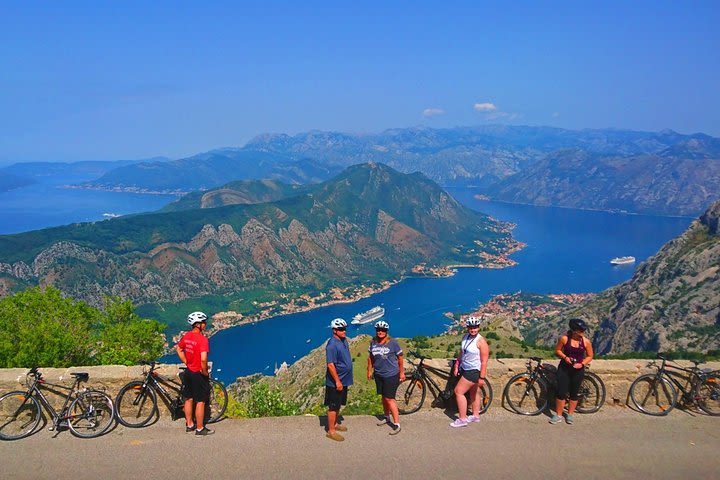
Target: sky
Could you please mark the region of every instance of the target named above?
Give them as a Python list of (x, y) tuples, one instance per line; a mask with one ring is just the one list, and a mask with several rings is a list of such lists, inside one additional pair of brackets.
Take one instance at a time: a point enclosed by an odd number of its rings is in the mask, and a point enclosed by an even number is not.
[(489, 124), (547, 125), (565, 128), (620, 128), (653, 131), (669, 128), (684, 133), (720, 134), (720, 1), (489, 2), (388, 2), (272, 2), (154, 2), (0, 1), (0, 162), (134, 159), (161, 156), (178, 158), (219, 147), (240, 146), (258, 134), (270, 132), (294, 134), (314, 129), (364, 133), (414, 126), (445, 127)]

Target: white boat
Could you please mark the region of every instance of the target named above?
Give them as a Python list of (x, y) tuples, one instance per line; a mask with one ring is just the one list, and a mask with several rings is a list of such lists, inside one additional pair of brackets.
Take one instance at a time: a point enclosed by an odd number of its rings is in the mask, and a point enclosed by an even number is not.
[(622, 257), (617, 257), (610, 260), (610, 263), (614, 265), (619, 265), (630, 264), (635, 263), (636, 259), (632, 256), (626, 256)]
[(351, 324), (360, 325), (368, 323), (378, 319), (384, 316), (385, 312), (385, 308), (377, 306), (363, 313), (358, 314), (353, 317)]

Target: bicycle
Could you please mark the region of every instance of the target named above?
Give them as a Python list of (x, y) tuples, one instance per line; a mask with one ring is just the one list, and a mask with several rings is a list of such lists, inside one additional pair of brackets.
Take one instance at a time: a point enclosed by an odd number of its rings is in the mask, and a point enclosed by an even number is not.
[[(156, 361), (144, 364), (149, 365), (149, 369), (143, 369), (144, 380), (132, 381), (122, 387), (116, 398), (117, 414), (118, 421), (124, 426), (132, 428), (138, 428), (146, 426), (157, 414), (159, 418), (158, 399), (158, 394), (170, 411), (172, 420), (184, 417), (183, 408), (182, 383), (161, 376), (155, 371)], [(228, 401), (228, 395), (225, 386), (216, 379), (210, 378), (210, 399), (206, 407), (206, 423), (214, 423), (220, 420), (227, 407)]]
[[(668, 360), (662, 355), (657, 356), (663, 362), (658, 366), (655, 359), (646, 366), (656, 368), (657, 372), (640, 375), (631, 385), (629, 395), (635, 406), (643, 413), (655, 416), (665, 416), (677, 405), (679, 399), (686, 406), (694, 405), (709, 415), (720, 416), (720, 370), (713, 371), (708, 368), (699, 368), (700, 361), (692, 360), (693, 367), (685, 368), (678, 365), (668, 364)], [(682, 396), (678, 399), (678, 390), (682, 392)], [(685, 380), (684, 386), (678, 379)]]
[[(98, 390), (87, 388), (79, 389), (80, 383), (89, 381), (89, 373), (70, 373), (75, 379), (71, 387), (45, 381), (37, 366), (28, 371), (26, 382), (29, 386), (27, 391), (13, 391), (0, 396), (0, 440), (17, 440), (28, 436), (35, 432), (43, 418), (43, 407), (52, 419), (50, 430), (59, 433), (61, 428), (68, 427), (75, 436), (82, 438), (92, 438), (100, 436), (110, 429), (114, 421), (114, 406), (111, 398), (106, 394)], [(56, 411), (40, 388), (60, 394), (56, 389), (66, 390), (62, 407)]]
[[(541, 357), (530, 357), (526, 365), (527, 371), (513, 376), (504, 387), (503, 398), (513, 411), (519, 414), (528, 416), (537, 415), (544, 411), (548, 406), (551, 395), (557, 389), (557, 367), (550, 364), (543, 364)], [(579, 391), (579, 397), (576, 412), (588, 414), (597, 412), (604, 404), (606, 392), (605, 385), (597, 374), (587, 371), (587, 367)], [(533, 367), (533, 362), (537, 363)]]
[[(406, 379), (399, 385), (397, 400), (399, 413), (404, 415), (416, 412), (421, 408), (426, 398), (428, 389), (432, 394), (434, 398), (433, 404), (439, 403), (448, 406), (455, 397), (454, 389), (459, 377), (452, 376), (450, 372), (423, 364), (426, 358), (416, 352), (409, 352), (409, 355), (420, 359), (413, 372), (406, 374)], [(480, 407), (479, 414), (485, 413), (493, 400), (493, 391), (490, 382), (486, 379), (482, 388), (478, 389), (478, 395), (480, 395)], [(443, 390), (427, 372), (431, 372), (440, 377), (448, 379), (446, 386)], [(468, 414), (472, 413), (470, 404), (468, 401)]]

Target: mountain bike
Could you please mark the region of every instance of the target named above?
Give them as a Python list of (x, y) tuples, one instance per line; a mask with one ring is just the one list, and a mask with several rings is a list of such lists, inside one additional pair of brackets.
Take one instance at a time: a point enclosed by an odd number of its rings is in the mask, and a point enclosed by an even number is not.
[[(458, 381), (459, 377), (454, 376), (448, 371), (429, 366), (423, 362), (427, 359), (415, 351), (408, 354), (420, 360), (414, 370), (406, 375), (406, 379), (400, 384), (396, 398), (399, 414), (410, 414), (418, 411), (424, 403), (428, 389), (434, 397), (433, 404), (451, 405), (455, 398), (454, 389)], [(480, 395), (480, 407), (479, 414), (484, 413), (489, 407), (493, 398), (493, 391), (490, 382), (486, 379), (482, 388), (478, 389), (478, 395)], [(432, 373), (447, 380), (445, 388), (441, 388), (428, 372)], [(468, 413), (472, 414), (470, 402), (468, 400)]]
[[(693, 367), (685, 368), (675, 364), (667, 364), (668, 360), (663, 355), (657, 355), (662, 364), (658, 365), (655, 359), (646, 366), (658, 369), (655, 373), (650, 373), (639, 376), (632, 384), (629, 391), (629, 395), (634, 405), (643, 413), (655, 416), (665, 416), (677, 405), (679, 399), (684, 406), (694, 405), (709, 415), (720, 416), (720, 370), (713, 371), (708, 368), (699, 368), (700, 361), (691, 360)], [(682, 392), (682, 396), (678, 399), (678, 391)]]
[[(549, 402), (557, 388), (557, 369), (554, 365), (543, 363), (540, 357), (530, 357), (526, 365), (527, 371), (513, 376), (506, 385), (503, 392), (503, 397), (507, 405), (518, 414), (531, 416), (541, 414), (548, 406)], [(579, 391), (579, 397), (576, 409), (577, 413), (596, 413), (604, 403), (606, 392), (605, 385), (597, 375), (589, 371), (587, 366)]]
[[(0, 440), (17, 440), (28, 436), (35, 432), (43, 418), (42, 407), (52, 419), (50, 430), (59, 433), (60, 429), (68, 427), (75, 436), (83, 438), (93, 438), (102, 435), (114, 424), (114, 406), (111, 398), (103, 392), (88, 388), (79, 389), (80, 383), (89, 381), (89, 373), (70, 373), (75, 379), (71, 387), (45, 381), (39, 369), (35, 366), (27, 374), (26, 383), (29, 387), (27, 391), (15, 391), (4, 394), (0, 399)], [(42, 389), (62, 395), (66, 400), (57, 412), (40, 389)], [(68, 392), (61, 392), (57, 389)]]
[[(169, 409), (173, 421), (179, 418), (184, 418), (182, 388), (182, 383), (166, 377), (161, 377), (155, 370), (156, 362), (149, 362), (142, 372), (145, 376), (144, 380), (132, 381), (122, 387), (116, 398), (117, 416), (119, 422), (126, 427), (137, 428), (147, 426), (155, 416), (159, 416), (158, 401), (158, 395)], [(206, 404), (205, 423), (213, 423), (219, 421), (227, 408), (228, 398), (227, 391), (222, 383), (210, 377), (210, 401)]]

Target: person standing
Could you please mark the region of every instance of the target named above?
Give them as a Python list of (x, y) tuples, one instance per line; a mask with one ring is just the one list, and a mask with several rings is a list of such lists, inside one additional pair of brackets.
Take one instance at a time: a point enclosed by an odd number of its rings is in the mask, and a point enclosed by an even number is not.
[(208, 364), (209, 343), (207, 338), (203, 333), (207, 325), (207, 316), (202, 312), (189, 313), (187, 322), (191, 325), (191, 330), (185, 334), (176, 346), (176, 351), (180, 359), (187, 367), (183, 380), (184, 411), (186, 422), (186, 432), (195, 431), (195, 435), (202, 436), (213, 434), (214, 430), (208, 429), (204, 424), (205, 409), (210, 397), (210, 386)]
[(390, 339), (388, 334), (389, 326), (387, 322), (380, 320), (375, 325), (376, 335), (371, 341), (368, 350), (369, 354), (367, 368), (367, 380), (375, 379), (377, 394), (381, 395), (384, 413), (384, 419), (376, 425), (381, 426), (388, 424), (393, 428), (388, 434), (395, 435), (401, 431), (399, 422), (398, 409), (395, 397), (400, 382), (405, 380), (403, 364), (403, 353), (401, 347), (395, 339)]
[(347, 323), (342, 318), (337, 318), (331, 321), (332, 336), (326, 345), (326, 387), (324, 404), (328, 407), (327, 420), (328, 430), (326, 436), (335, 441), (344, 441), (344, 437), (336, 431), (347, 431), (347, 427), (338, 423), (339, 412), (342, 405), (347, 403), (348, 388), (353, 384), (353, 371), (352, 360), (346, 334)]
[(584, 377), (585, 366), (593, 360), (593, 350), (591, 342), (584, 335), (587, 328), (586, 322), (581, 319), (574, 318), (569, 320), (569, 330), (566, 335), (561, 336), (556, 345), (555, 353), (560, 359), (557, 375), (557, 386), (556, 410), (549, 422), (553, 424), (561, 423), (566, 400), (569, 396), (568, 411), (565, 419), (567, 424), (573, 425), (573, 415), (579, 399), (578, 393)]
[[(480, 319), (471, 317), (467, 320), (466, 325), (468, 332), (461, 340), (461, 348), (459, 356), (454, 365), (453, 374), (460, 377), (454, 390), (458, 411), (458, 418), (449, 425), (454, 428), (465, 427), (470, 423), (479, 422), (479, 411), (481, 395), (478, 394), (478, 389), (484, 385), (489, 355), (489, 347), (486, 341), (479, 333)], [(469, 392), (472, 409), (472, 415), (468, 417), (467, 412), (468, 403), (465, 394)]]

